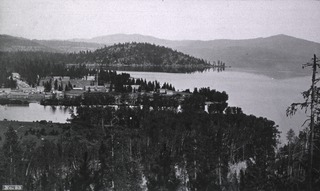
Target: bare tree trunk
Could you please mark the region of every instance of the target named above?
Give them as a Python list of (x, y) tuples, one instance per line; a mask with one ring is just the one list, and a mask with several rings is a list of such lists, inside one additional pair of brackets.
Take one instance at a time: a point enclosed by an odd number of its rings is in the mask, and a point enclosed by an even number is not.
[(221, 170), (221, 160), (220, 155), (218, 159), (219, 161), (218, 165), (219, 165), (218, 169), (219, 179), (219, 186), (223, 185), (222, 184)]
[(310, 108), (311, 112), (310, 119), (310, 126), (309, 151), (309, 157), (308, 174), (307, 173), (308, 180), (308, 190), (312, 191), (313, 173), (312, 175), (313, 167), (313, 163), (314, 137), (314, 119), (315, 111), (314, 113), (315, 97), (315, 86), (316, 82), (315, 78), (317, 65), (317, 59), (315, 54), (313, 60), (314, 61), (313, 64), (312, 68), (313, 68), (312, 78), (311, 93), (311, 104)]

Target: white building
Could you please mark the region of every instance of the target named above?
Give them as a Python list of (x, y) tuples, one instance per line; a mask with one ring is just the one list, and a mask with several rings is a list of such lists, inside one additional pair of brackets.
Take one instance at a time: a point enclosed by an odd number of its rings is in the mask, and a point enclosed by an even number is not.
[(83, 80), (91, 81), (95, 81), (95, 76), (91, 76), (87, 75), (89, 76), (85, 76), (84, 75)]
[(106, 88), (103, 86), (85, 86), (84, 90), (87, 91), (91, 90), (90, 91), (106, 92)]
[(45, 89), (44, 86), (37, 86), (36, 88), (36, 92), (40, 93), (44, 92)]
[(20, 78), (20, 74), (18, 73), (14, 73), (13, 71), (12, 76), (12, 78), (15, 80), (19, 80)]
[(57, 80), (58, 81), (70, 81), (70, 77), (68, 76), (53, 76), (53, 81)]

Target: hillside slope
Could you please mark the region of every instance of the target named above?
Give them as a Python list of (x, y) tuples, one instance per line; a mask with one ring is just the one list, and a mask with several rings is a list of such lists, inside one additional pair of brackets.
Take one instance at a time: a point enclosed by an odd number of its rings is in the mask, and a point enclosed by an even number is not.
[(51, 48), (56, 50), (60, 52), (67, 52), (67, 53), (84, 51), (89, 50), (93, 51), (99, 48), (103, 47), (103, 45), (97, 43), (79, 42), (66, 41), (58, 40), (33, 40), (33, 42), (37, 42), (37, 43)]
[(176, 47), (176, 49), (185, 53), (209, 60), (219, 59), (224, 61), (234, 67), (241, 67), (271, 70), (280, 70), (297, 71), (301, 69), (301, 65), (309, 60), (315, 54), (320, 54), (320, 44), (313, 42), (284, 35), (271, 36), (273, 37), (244, 40), (225, 40), (203, 41), (197, 41), (190, 43), (186, 46), (182, 46)]
[(77, 52), (87, 50), (92, 50), (92, 51), (97, 49), (103, 47), (103, 45), (97, 43), (75, 42), (70, 41), (54, 40), (31, 40), (23, 38), (10, 36), (8, 35), (0, 35), (0, 51), (6, 52), (27, 51), (33, 51), (54, 52), (62, 52), (60, 53), (69, 52), (67, 53), (73, 52)]
[(40, 51), (51, 52), (55, 52), (58, 51), (54, 49), (38, 43), (24, 38), (10, 36), (8, 35), (0, 35), (0, 51), (7, 52), (26, 51)]
[(93, 52), (81, 52), (77, 60), (78, 63), (95, 63), (108, 65), (129, 66), (152, 66), (189, 67), (207, 67), (211, 65), (203, 60), (182, 53), (162, 46), (153, 45), (148, 43), (125, 43), (106, 47), (99, 49)]

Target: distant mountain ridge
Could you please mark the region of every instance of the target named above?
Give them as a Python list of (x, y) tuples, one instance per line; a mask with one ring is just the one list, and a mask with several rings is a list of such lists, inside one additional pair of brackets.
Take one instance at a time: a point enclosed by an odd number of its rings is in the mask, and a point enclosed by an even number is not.
[(6, 52), (25, 51), (33, 51), (54, 52), (58, 52), (62, 53), (67, 52), (77, 52), (85, 50), (95, 50), (99, 48), (103, 47), (103, 45), (97, 43), (77, 42), (58, 40), (31, 40), (24, 38), (11, 36), (9, 35), (0, 35), (0, 51)]
[(45, 46), (36, 42), (31, 41), (31, 40), (19, 37), (15, 37), (7, 35), (0, 35), (0, 51), (7, 51), (11, 52), (18, 51), (43, 51), (52, 52), (57, 50), (52, 49), (52, 48)]
[(120, 42), (147, 42), (172, 48), (195, 57), (204, 59), (210, 61), (222, 60), (232, 67), (254, 70), (264, 73), (278, 72), (284, 75), (305, 75), (308, 71), (301, 69), (301, 64), (308, 62), (314, 54), (320, 55), (320, 43), (305, 40), (282, 34), (264, 38), (260, 38), (237, 40), (232, 40), (224, 39), (204, 41), (198, 40), (188, 40), (176, 41), (160, 39), (150, 36), (145, 36), (137, 34), (118, 34), (114, 35), (102, 36), (86, 40), (86, 42), (97, 43), (108, 45)]
[(112, 35), (108, 35), (95, 37), (90, 39), (71, 39), (71, 41), (76, 42), (80, 42), (97, 43), (107, 45), (111, 45), (119, 43), (134, 42), (149, 43), (172, 48), (179, 46), (184, 46), (188, 44), (189, 42), (193, 42), (193, 40), (170, 40), (162, 39), (151, 36), (136, 34), (114, 34)]
[(119, 43), (134, 42), (144, 42), (154, 44), (171, 48), (189, 55), (209, 61), (223, 60), (227, 65), (237, 68), (252, 69), (261, 72), (281, 72), (285, 74), (290, 74), (299, 75), (307, 70), (301, 70), (301, 64), (308, 62), (314, 54), (320, 55), (320, 43), (305, 40), (285, 35), (276, 35), (271, 37), (239, 40), (225, 40), (227, 39), (205, 41), (195, 40), (183, 40), (179, 41), (167, 40), (154, 37), (135, 34), (116, 34), (112, 35), (102, 36), (89, 39), (74, 39), (66, 41), (54, 41), (32, 40), (18, 38), (18, 39), (7, 38), (7, 35), (1, 35), (0, 40), (0, 51), (16, 51), (20, 48), (28, 50), (33, 50), (65, 52), (78, 52), (84, 50), (94, 50), (104, 46), (108, 46)]
[(79, 52), (85, 50), (89, 50), (93, 51), (99, 48), (103, 47), (103, 45), (95, 43), (81, 42), (64, 41), (58, 40), (33, 40), (33, 42), (49, 47), (59, 52)]

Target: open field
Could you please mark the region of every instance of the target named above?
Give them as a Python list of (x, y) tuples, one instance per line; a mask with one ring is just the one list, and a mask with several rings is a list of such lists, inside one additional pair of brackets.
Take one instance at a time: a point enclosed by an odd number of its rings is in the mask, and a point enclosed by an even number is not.
[(57, 141), (59, 136), (63, 130), (63, 127), (67, 127), (69, 125), (67, 124), (50, 123), (40, 122), (30, 122), (8, 121), (0, 121), (0, 146), (1, 148), (5, 141), (5, 134), (7, 131), (8, 127), (12, 126), (16, 131), (18, 135), (19, 139), (19, 140), (22, 144), (25, 141), (31, 140), (36, 142), (38, 146), (42, 140), (47, 139), (45, 140)]

